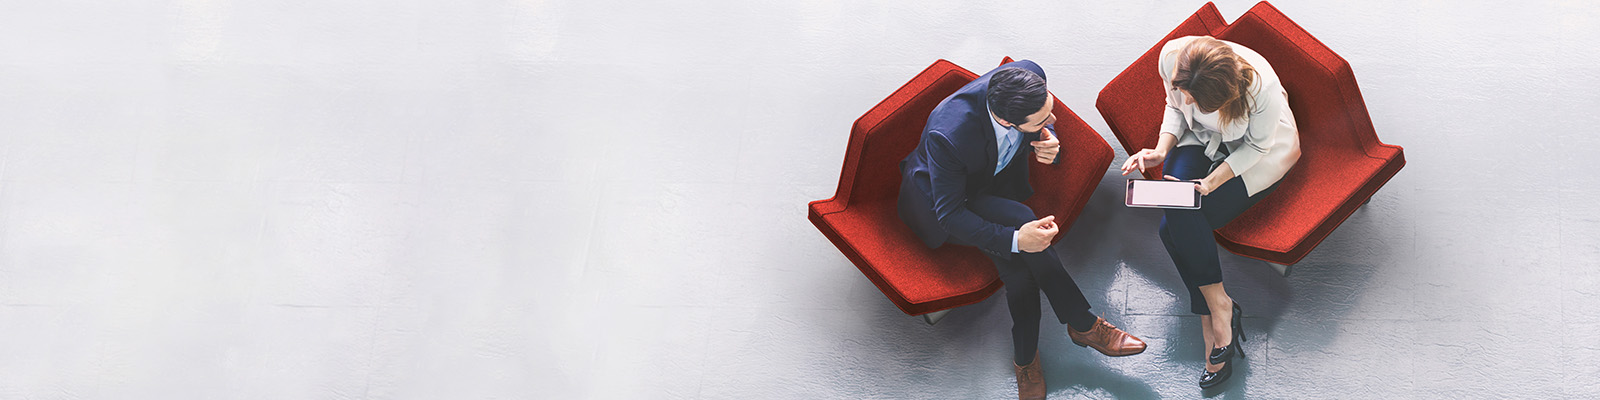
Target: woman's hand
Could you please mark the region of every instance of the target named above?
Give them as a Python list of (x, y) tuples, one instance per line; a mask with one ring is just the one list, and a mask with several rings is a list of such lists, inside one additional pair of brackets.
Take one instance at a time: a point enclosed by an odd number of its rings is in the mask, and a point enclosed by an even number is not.
[(1204, 196), (1208, 195), (1216, 189), (1221, 184), (1213, 181), (1214, 175), (1213, 175), (1197, 181), (1198, 182), (1196, 186), (1198, 191)]
[(1146, 169), (1158, 166), (1162, 164), (1166, 156), (1166, 152), (1146, 148), (1130, 156), (1121, 168), (1122, 175), (1126, 175), (1135, 170), (1144, 173)]
[[(1225, 183), (1235, 177), (1230, 165), (1225, 162), (1221, 162), (1209, 175), (1202, 179), (1191, 180), (1196, 183), (1196, 190), (1203, 196), (1208, 195)], [(1163, 179), (1177, 181), (1181, 179), (1169, 175), (1165, 175)]]
[(1231, 168), (1230, 164), (1224, 161), (1220, 163), (1214, 168), (1210, 174), (1200, 181), (1199, 189), (1202, 195), (1208, 195), (1215, 190), (1236, 176)]
[[(1190, 180), (1195, 183), (1196, 190), (1203, 196), (1208, 195), (1220, 185), (1212, 182), (1210, 175), (1206, 179)], [(1180, 181), (1182, 180), (1170, 175), (1164, 175), (1163, 178), (1170, 181)]]

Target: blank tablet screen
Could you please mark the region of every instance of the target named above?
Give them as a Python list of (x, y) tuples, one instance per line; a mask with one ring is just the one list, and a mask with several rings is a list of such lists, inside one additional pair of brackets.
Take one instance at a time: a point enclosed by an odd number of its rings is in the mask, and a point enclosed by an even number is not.
[(1196, 199), (1195, 183), (1191, 181), (1167, 181), (1145, 180), (1133, 180), (1129, 192), (1129, 204), (1133, 205), (1165, 207), (1194, 207)]

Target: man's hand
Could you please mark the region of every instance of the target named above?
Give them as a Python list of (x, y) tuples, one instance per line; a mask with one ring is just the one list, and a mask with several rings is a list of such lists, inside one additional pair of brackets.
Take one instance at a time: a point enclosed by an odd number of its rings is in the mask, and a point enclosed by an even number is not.
[(1018, 250), (1022, 252), (1031, 253), (1036, 253), (1045, 250), (1050, 244), (1052, 239), (1058, 232), (1058, 227), (1054, 222), (1053, 215), (1026, 223), (1019, 228), (1018, 233)]
[(1038, 161), (1045, 164), (1049, 164), (1053, 163), (1060, 150), (1060, 141), (1046, 129), (1040, 128), (1041, 140), (1030, 142), (1034, 149), (1035, 156)]

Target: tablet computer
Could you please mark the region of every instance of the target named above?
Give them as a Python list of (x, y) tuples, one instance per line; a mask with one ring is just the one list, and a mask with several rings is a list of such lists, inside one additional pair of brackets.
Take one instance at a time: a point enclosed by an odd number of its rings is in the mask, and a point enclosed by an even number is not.
[(1196, 181), (1183, 181), (1128, 179), (1126, 189), (1125, 204), (1130, 207), (1159, 208), (1194, 209), (1200, 209), (1202, 196), (1195, 187)]

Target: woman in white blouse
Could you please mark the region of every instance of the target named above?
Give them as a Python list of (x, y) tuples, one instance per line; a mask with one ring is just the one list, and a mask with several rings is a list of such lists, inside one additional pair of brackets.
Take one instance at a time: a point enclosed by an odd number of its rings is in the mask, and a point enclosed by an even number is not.
[(1201, 316), (1202, 333), (1207, 347), (1207, 362), (1198, 384), (1207, 389), (1231, 377), (1231, 358), (1243, 355), (1239, 342), (1243, 340), (1239, 308), (1223, 289), (1218, 253), (1212, 233), (1269, 194), (1300, 156), (1297, 128), (1285, 91), (1269, 64), (1256, 52), (1238, 44), (1203, 36), (1189, 36), (1168, 41), (1162, 48), (1158, 65), (1166, 91), (1166, 109), (1156, 148), (1142, 150), (1132, 155), (1122, 167), (1123, 174), (1163, 165), (1166, 180), (1195, 180), (1198, 191), (1205, 196), (1200, 210), (1167, 209), (1158, 233), (1190, 293), (1191, 311)]

